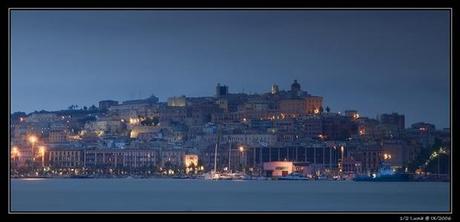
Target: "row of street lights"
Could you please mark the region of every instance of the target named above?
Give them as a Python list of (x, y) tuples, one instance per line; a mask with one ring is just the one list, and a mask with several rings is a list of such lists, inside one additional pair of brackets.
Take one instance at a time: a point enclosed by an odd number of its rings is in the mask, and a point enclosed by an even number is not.
[[(341, 173), (343, 172), (344, 154), (345, 149), (344, 145), (340, 145), (341, 158), (340, 161), (339, 168), (339, 172)], [(334, 144), (333, 149), (336, 150), (337, 150), (337, 148)]]
[[(38, 141), (38, 137), (34, 135), (30, 135), (27, 139), (31, 144), (32, 161), (35, 162), (36, 155), (35, 154), (35, 145)], [(14, 161), (18, 161), (18, 160), (21, 155), (20, 149), (16, 146), (13, 146), (11, 150), (11, 157)], [(44, 161), (45, 157), (46, 147), (42, 145), (41, 145), (37, 148), (39, 148), (38, 153), (41, 158), (41, 164), (43, 168), (44, 166)]]
[[(241, 164), (241, 159), (243, 159), (243, 165), (244, 165), (246, 161), (245, 162), (244, 155), (245, 149), (243, 145), (239, 145), (241, 146), (238, 146), (238, 149), (240, 153), (240, 162)], [(228, 170), (232, 169), (230, 168), (232, 148), (232, 144), (230, 141), (229, 145), (228, 162)], [(243, 171), (244, 169), (245, 166), (243, 166)]]

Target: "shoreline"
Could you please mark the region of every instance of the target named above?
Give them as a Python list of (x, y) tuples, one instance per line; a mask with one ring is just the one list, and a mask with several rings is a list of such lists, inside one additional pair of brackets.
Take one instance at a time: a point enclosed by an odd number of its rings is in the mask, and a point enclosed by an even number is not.
[[(155, 176), (151, 177), (135, 177), (131, 176), (125, 177), (64, 177), (60, 176), (56, 177), (42, 177), (39, 176), (35, 177), (10, 177), (11, 180), (15, 179), (16, 180), (42, 179), (134, 179), (138, 180), (157, 179), (162, 179), (185, 180), (207, 180), (207, 179), (196, 177), (156, 177)], [(320, 180), (311, 179), (307, 180), (301, 180), (304, 182), (318, 181), (339, 182), (349, 182), (360, 183), (364, 182), (379, 183), (384, 183), (405, 182), (436, 182), (449, 183), (452, 181), (438, 180), (420, 180), (398, 181), (365, 181), (343, 180)], [(220, 181), (300, 181), (298, 180), (281, 180), (274, 178), (256, 179), (258, 178), (249, 178), (247, 179), (217, 179)], [(216, 181), (215, 179), (210, 181)]]

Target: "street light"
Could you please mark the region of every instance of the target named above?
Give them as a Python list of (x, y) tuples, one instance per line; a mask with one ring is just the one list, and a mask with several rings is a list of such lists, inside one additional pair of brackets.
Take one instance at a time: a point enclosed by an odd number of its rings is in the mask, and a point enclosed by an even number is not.
[(28, 138), (29, 142), (33, 144), (36, 142), (37, 142), (38, 138), (34, 135), (30, 135)]
[(245, 170), (245, 165), (244, 167), (245, 163), (244, 153), (245, 149), (244, 146), (239, 146), (239, 150), (241, 155), (240, 155), (243, 160), (243, 173)]
[(38, 140), (37, 136), (33, 135), (31, 135), (28, 137), (28, 141), (32, 144), (32, 157), (34, 154), (34, 146), (35, 144)]
[(14, 146), (11, 151), (11, 158), (15, 161), (17, 161), (19, 156), (20, 156), (20, 154), (19, 150), (17, 146)]
[(340, 172), (343, 173), (344, 158), (344, 147), (342, 144), (340, 148), (341, 148), (341, 163)]
[(386, 153), (384, 153), (384, 160), (390, 160), (391, 159), (391, 155)]
[(20, 154), (19, 150), (17, 146), (14, 146), (11, 151), (11, 157), (14, 162), (14, 167), (17, 167)]
[(19, 152), (18, 147), (14, 146), (12, 149), (11, 154), (13, 158), (15, 158), (19, 156)]
[(41, 157), (42, 161), (42, 167), (44, 167), (44, 160), (46, 148), (44, 146), (40, 146), (39, 149), (39, 153)]

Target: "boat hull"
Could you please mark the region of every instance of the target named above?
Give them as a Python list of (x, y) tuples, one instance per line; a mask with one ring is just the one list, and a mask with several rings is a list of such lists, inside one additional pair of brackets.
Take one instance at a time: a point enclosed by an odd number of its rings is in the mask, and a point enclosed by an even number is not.
[(352, 180), (354, 181), (362, 181), (381, 182), (401, 182), (412, 181), (410, 175), (406, 174), (398, 174), (394, 175), (388, 175), (375, 177), (375, 178), (364, 176), (357, 177)]

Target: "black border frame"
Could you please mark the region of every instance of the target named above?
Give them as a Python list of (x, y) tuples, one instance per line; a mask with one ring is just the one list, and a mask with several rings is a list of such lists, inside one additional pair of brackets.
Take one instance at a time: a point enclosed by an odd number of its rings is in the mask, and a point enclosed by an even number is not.
[[(450, 103), (451, 110), (450, 117), (451, 137), (453, 136), (453, 115), (452, 111), (455, 104), (452, 99), (454, 94), (453, 80), (454, 50), (455, 44), (453, 44), (456, 29), (459, 23), (456, 13), (456, 9), (453, 5), (453, 0), (443, 0), (433, 1), (429, 0), (413, 1), (409, 0), (399, 1), (369, 1), (361, 0), (353, 2), (341, 0), (321, 1), (317, 0), (305, 2), (284, 2), (271, 0), (263, 1), (242, 1), (238, 0), (229, 2), (221, 1), (189, 1), (185, 0), (165, 1), (163, 0), (154, 2), (140, 1), (114, 2), (116, 1), (83, 1), (79, 2), (73, 1), (56, 1), (40, 2), (32, 0), (33, 1), (8, 1), (5, 9), (8, 15), (8, 22), (7, 26), (9, 29), (9, 11), (12, 7), (15, 10), (26, 10), (31, 9), (38, 10), (47, 9), (54, 10), (60, 8), (69, 8), (63, 10), (73, 10), (77, 9), (88, 10), (152, 10), (144, 7), (154, 8), (161, 10), (228, 10), (228, 8), (233, 8), (230, 10), (305, 10), (304, 7), (313, 10), (348, 10), (352, 9), (361, 10), (367, 8), (374, 8), (371, 10), (408, 10), (405, 8), (412, 8), (416, 10), (433, 10), (425, 8), (439, 8), (436, 10), (445, 10), (449, 7), (451, 14), (451, 57), (450, 78), (451, 88)], [(309, 216), (316, 216), (339, 219), (358, 219), (357, 216), (369, 216), (373, 220), (388, 219), (399, 220), (403, 216), (415, 217), (420, 216), (449, 216), (453, 219), (454, 215), (453, 183), (458, 172), (454, 170), (454, 153), (452, 150), (451, 161), (451, 176), (450, 191), (451, 195), (450, 208), (450, 212), (353, 212), (349, 211), (345, 212), (340, 212), (336, 211), (330, 212), (315, 212), (311, 211), (301, 212), (294, 211), (268, 212), (246, 212), (230, 211), (226, 212), (204, 211), (182, 212), (184, 211), (169, 211), (165, 212), (157, 211), (126, 211), (121, 212), (113, 211), (89, 211), (55, 212), (51, 211), (29, 212), (19, 211), (21, 212), (10, 212), (10, 191), (8, 198), (8, 214), (13, 215), (35, 213), (42, 214), (55, 213), (59, 214), (78, 213), (83, 213), (96, 214), (100, 213), (109, 214), (141, 214), (145, 213), (162, 214), (178, 213), (207, 214), (235, 213), (248, 214), (254, 213), (263, 214), (309, 214)], [(8, 67), (8, 89), (8, 117), (11, 113), (10, 106), (10, 69), (9, 62), (3, 67)], [(10, 46), (8, 41), (7, 46), (9, 59)], [(451, 138), (453, 151), (454, 142)], [(7, 181), (10, 182), (8, 171)], [(6, 154), (9, 157), (9, 148)], [(8, 192), (10, 187), (8, 183)]]

